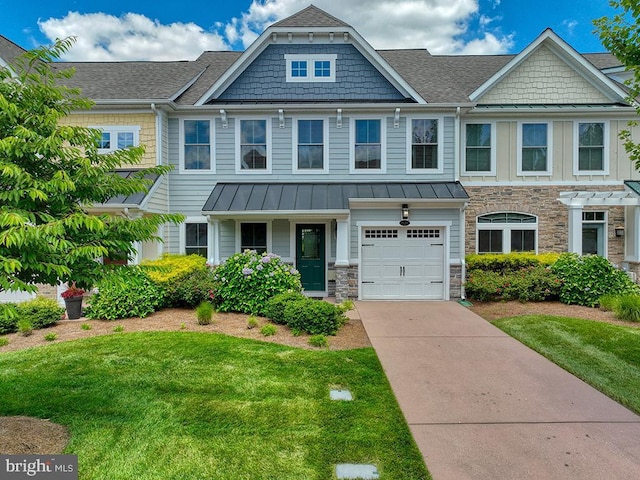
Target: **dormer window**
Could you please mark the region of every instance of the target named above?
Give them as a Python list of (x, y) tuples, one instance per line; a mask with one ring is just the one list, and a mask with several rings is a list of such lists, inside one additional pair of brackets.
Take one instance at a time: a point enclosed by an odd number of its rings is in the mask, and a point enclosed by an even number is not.
[(335, 67), (337, 55), (303, 54), (290, 54), (285, 55), (286, 67), (286, 82), (335, 82)]

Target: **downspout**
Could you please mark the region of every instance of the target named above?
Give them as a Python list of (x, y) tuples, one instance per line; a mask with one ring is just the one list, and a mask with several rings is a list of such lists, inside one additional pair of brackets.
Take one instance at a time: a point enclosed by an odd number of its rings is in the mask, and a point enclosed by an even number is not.
[[(460, 209), (460, 245), (461, 277), (461, 284), (460, 288), (461, 300), (466, 300), (466, 295), (464, 283), (466, 278), (465, 245), (465, 221), (466, 223), (465, 214), (466, 202)], [(461, 109), (459, 105), (456, 109), (454, 128), (455, 132), (454, 153), (454, 179), (457, 183), (459, 180), (461, 144)]]

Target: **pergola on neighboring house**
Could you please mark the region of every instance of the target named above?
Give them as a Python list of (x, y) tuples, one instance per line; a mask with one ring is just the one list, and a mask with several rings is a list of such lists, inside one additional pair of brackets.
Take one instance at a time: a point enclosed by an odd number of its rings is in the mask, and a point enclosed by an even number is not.
[(625, 189), (621, 191), (580, 191), (562, 192), (558, 200), (568, 208), (568, 223), (569, 227), (568, 246), (568, 251), (579, 254), (583, 254), (583, 213), (586, 207), (624, 207), (624, 225), (615, 225), (614, 230), (616, 237), (624, 237), (624, 259), (620, 267), (626, 271), (631, 271), (630, 264), (640, 263), (640, 181), (628, 180), (624, 182)]

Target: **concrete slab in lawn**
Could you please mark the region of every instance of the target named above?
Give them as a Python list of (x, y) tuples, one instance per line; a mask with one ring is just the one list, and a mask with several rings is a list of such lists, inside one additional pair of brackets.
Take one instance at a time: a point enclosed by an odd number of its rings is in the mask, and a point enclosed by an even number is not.
[(640, 417), (510, 337), (456, 302), (356, 302), (358, 312), (429, 469), (436, 480), (492, 479), (557, 479), (568, 480), (640, 478)]

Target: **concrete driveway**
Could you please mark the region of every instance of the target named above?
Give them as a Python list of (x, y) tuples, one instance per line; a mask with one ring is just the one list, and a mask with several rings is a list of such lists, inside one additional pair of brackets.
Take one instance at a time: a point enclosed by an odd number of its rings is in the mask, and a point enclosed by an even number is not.
[(456, 302), (356, 302), (356, 308), (386, 373), (414, 437), (435, 480), (489, 479), (494, 480), (516, 479), (569, 480), (640, 479), (640, 417), (620, 405), (515, 340)]

